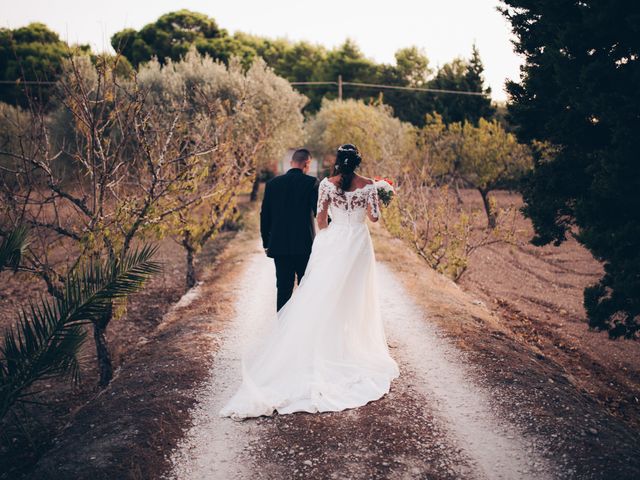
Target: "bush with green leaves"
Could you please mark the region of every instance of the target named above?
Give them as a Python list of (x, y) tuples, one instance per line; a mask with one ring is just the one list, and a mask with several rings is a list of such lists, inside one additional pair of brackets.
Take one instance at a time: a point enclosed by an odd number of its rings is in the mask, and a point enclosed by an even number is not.
[[(334, 100), (323, 100), (322, 109), (305, 124), (308, 146), (314, 153), (322, 158), (334, 155), (338, 146), (345, 143), (351, 143), (357, 146), (363, 158), (362, 171), (368, 175), (395, 176), (410, 165), (410, 160), (416, 156), (415, 143), (415, 130), (413, 126), (394, 117), (389, 106), (381, 105), (370, 105), (358, 100), (349, 99), (344, 101)], [(333, 164), (326, 166), (328, 173)]]

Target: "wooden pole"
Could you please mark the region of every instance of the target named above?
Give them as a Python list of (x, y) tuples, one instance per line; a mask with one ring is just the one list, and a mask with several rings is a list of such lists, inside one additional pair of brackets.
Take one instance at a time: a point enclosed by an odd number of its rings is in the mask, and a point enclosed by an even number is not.
[(342, 92), (343, 83), (342, 82), (342, 75), (338, 75), (338, 98), (341, 102), (343, 97)]

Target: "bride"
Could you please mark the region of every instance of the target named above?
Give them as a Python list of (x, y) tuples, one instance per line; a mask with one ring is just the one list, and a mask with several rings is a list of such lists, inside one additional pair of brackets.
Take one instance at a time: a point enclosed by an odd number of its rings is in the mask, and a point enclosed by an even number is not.
[(255, 417), (277, 413), (338, 411), (359, 406), (380, 398), (389, 391), (390, 381), (399, 375), (397, 363), (390, 357), (381, 317), (377, 287), (375, 257), (365, 217), (376, 223), (380, 215), (377, 189), (373, 181), (354, 173), (362, 160), (355, 146), (346, 143), (337, 150), (334, 176), (325, 179), (319, 184), (317, 218), (319, 231), (314, 241), (306, 272), (297, 289), (268, 326), (268, 333), (243, 357), (241, 386), (219, 414), (235, 418)]

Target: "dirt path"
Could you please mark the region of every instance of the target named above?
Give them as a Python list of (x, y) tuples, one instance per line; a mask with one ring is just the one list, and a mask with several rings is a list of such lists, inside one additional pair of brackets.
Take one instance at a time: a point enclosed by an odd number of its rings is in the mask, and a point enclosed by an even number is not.
[(247, 262), (244, 273), (238, 285), (235, 317), (222, 334), (221, 343), (213, 360), (210, 379), (199, 394), (201, 401), (193, 413), (193, 426), (173, 458), (174, 467), (173, 476), (180, 479), (237, 478), (251, 478), (253, 474), (247, 463), (250, 458), (244, 458), (249, 440), (259, 435), (259, 421), (235, 422), (226, 418), (219, 418), (218, 412), (237, 387), (240, 376), (240, 362), (245, 341), (250, 338), (253, 325), (264, 317), (263, 313), (273, 311), (275, 307), (275, 294), (273, 290), (273, 276), (268, 259), (258, 253), (254, 253)]
[(389, 340), (395, 343), (395, 354), (405, 368), (406, 374), (414, 379), (417, 387), (432, 403), (439, 417), (443, 419), (447, 428), (472, 463), (474, 478), (504, 479), (525, 478), (551, 478), (552, 468), (537, 451), (536, 439), (523, 437), (515, 426), (499, 418), (491, 402), (492, 393), (479, 385), (474, 377), (481, 377), (481, 372), (476, 372), (457, 349), (448, 342), (429, 321), (427, 316), (409, 299), (391, 270), (382, 263), (379, 273), (385, 315)]
[(481, 372), (475, 372), (462, 355), (428, 320), (428, 316), (411, 301), (391, 270), (383, 264), (379, 264), (379, 277), (386, 328), (392, 353), (401, 366), (401, 377), (393, 385), (389, 396), (358, 409), (318, 415), (298, 414), (238, 422), (217, 417), (217, 412), (239, 384), (240, 357), (245, 343), (275, 305), (273, 262), (264, 257), (256, 245), (256, 252), (246, 260), (245, 271), (239, 283), (235, 317), (221, 335), (219, 348), (212, 361), (211, 377), (199, 394), (200, 403), (193, 413), (193, 426), (173, 456), (171, 478), (185, 479), (304, 478), (422, 478), (533, 479), (556, 478), (558, 474), (544, 456), (539, 439), (523, 436), (517, 427), (499, 416), (491, 403), (492, 391), (480, 385)]

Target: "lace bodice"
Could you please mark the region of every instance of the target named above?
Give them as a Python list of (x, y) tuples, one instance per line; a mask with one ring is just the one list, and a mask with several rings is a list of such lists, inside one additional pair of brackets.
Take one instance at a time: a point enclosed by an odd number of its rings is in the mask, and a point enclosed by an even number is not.
[(370, 209), (371, 215), (375, 218), (379, 218), (379, 202), (377, 189), (373, 183), (349, 192), (341, 192), (331, 181), (326, 178), (321, 181), (319, 188), (317, 212), (319, 215), (325, 208), (329, 208), (329, 215), (334, 223), (342, 224), (364, 223), (368, 209)]

